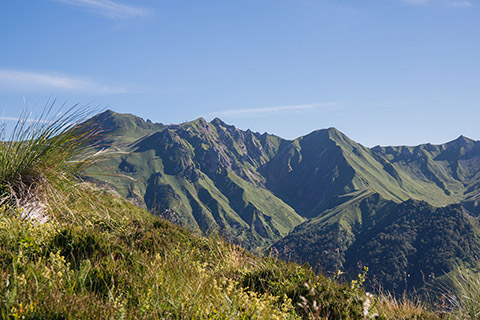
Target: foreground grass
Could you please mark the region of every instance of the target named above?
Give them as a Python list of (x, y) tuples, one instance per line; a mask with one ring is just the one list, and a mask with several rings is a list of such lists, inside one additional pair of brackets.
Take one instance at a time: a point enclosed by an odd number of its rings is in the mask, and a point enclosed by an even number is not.
[[(254, 256), (237, 246), (225, 242), (218, 237), (199, 237), (150, 214), (109, 192), (98, 190), (86, 184), (80, 184), (75, 187), (83, 193), (84, 197), (72, 197), (66, 200), (72, 212), (66, 215), (59, 211), (52, 213), (52, 218), (44, 224), (22, 219), (3, 206), (0, 219), (0, 316), (4, 319), (76, 319), (83, 318), (168, 319), (408, 319), (438, 319), (435, 315), (422, 308), (399, 304), (392, 309), (392, 299), (380, 298), (367, 295), (361, 287), (364, 275), (354, 281), (343, 283), (313, 273), (310, 267), (283, 262), (272, 257), (262, 258)], [(78, 220), (69, 219), (72, 213), (83, 218)], [(96, 207), (91, 207), (94, 200)]]
[[(295, 304), (304, 289), (304, 283), (316, 279), (311, 271), (292, 264), (277, 263), (272, 259), (258, 259), (236, 246), (224, 242), (217, 238), (205, 238), (194, 236), (186, 231), (137, 208), (114, 195), (83, 186), (83, 192), (95, 196), (103, 214), (92, 212), (89, 201), (77, 198), (71, 200), (71, 207), (86, 218), (81, 224), (65, 219), (57, 213), (57, 218), (43, 224), (21, 219), (4, 208), (0, 222), (0, 313), (2, 318), (27, 319), (129, 318), (134, 319), (226, 319), (295, 319), (299, 317)], [(349, 312), (362, 312), (363, 305), (359, 296), (357, 301), (352, 301)]]

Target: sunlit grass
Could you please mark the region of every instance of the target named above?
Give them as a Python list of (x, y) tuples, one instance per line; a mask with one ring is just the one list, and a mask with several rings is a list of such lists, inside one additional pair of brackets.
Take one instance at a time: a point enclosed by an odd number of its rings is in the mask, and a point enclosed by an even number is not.
[(423, 301), (418, 297), (416, 298), (411, 296), (407, 297), (405, 294), (399, 297), (397, 297), (388, 292), (384, 292), (379, 295), (377, 304), (380, 316), (387, 319), (403, 320), (414, 319), (444, 319), (445, 313), (442, 317), (442, 313), (440, 310), (432, 311), (433, 307), (428, 305), (425, 301)]
[(458, 268), (447, 276), (449, 285), (445, 288), (445, 296), (446, 296), (455, 319), (464, 319), (468, 320), (472, 319), (480, 319), (480, 275), (478, 271), (461, 267), (456, 267)]

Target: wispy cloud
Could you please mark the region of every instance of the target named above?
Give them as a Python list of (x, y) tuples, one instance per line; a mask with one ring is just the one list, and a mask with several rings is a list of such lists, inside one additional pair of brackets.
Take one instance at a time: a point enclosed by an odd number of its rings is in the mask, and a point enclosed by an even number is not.
[(137, 6), (133, 6), (125, 4), (110, 0), (50, 0), (52, 1), (72, 6), (79, 9), (87, 10), (96, 14), (104, 16), (113, 19), (122, 19), (135, 18), (147, 16), (152, 12), (149, 9)]
[(474, 7), (474, 4), (472, 2), (468, 1), (451, 1), (450, 4), (453, 7), (465, 8)]
[(281, 112), (304, 111), (325, 108), (339, 107), (340, 103), (333, 101), (331, 102), (326, 102), (310, 104), (291, 105), (266, 107), (255, 108), (235, 109), (223, 110), (210, 113), (210, 115), (217, 116), (253, 116), (261, 114), (269, 114)]
[(53, 121), (48, 121), (37, 119), (25, 119), (18, 117), (12, 117), (0, 116), (0, 122), (17, 122), (22, 121), (28, 123), (33, 123), (37, 122), (42, 123), (50, 123)]
[(125, 88), (121, 88), (108, 86), (99, 83), (86, 78), (57, 74), (41, 73), (13, 70), (0, 70), (0, 90), (30, 92), (43, 91), (47, 90), (52, 91), (62, 91), (86, 93), (107, 94), (116, 94), (129, 92)]
[(424, 5), (430, 2), (430, 0), (403, 0), (404, 2), (409, 3), (415, 5)]
[(474, 7), (474, 3), (468, 0), (402, 0), (402, 1), (410, 4), (419, 6), (426, 5), (437, 5), (450, 7), (463, 8), (467, 8)]

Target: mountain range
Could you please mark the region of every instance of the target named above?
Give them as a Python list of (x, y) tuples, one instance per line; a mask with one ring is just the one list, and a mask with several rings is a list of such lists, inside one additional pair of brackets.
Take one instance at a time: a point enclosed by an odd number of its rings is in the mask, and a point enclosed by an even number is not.
[(333, 128), (319, 130), (293, 140), (286, 140), (274, 135), (237, 129), (217, 118), (209, 123), (201, 118), (194, 121), (169, 125), (153, 123), (132, 115), (106, 111), (90, 119), (101, 126), (100, 143), (95, 147), (108, 150), (104, 161), (84, 173), (86, 179), (111, 186), (125, 197), (155, 214), (197, 232), (216, 233), (255, 252), (268, 252), (286, 259), (309, 264), (319, 271), (355, 273), (364, 266), (368, 266), (372, 286), (379, 286), (398, 292), (418, 288), (450, 271), (457, 265), (473, 265), (480, 252), (480, 233), (478, 217), (480, 213), (480, 142), (462, 136), (446, 144), (366, 148)]

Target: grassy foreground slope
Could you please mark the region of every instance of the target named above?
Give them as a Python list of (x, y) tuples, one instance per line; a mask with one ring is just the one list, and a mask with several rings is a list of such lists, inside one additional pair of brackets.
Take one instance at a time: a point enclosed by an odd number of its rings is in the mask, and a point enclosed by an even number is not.
[[(272, 262), (255, 258), (236, 246), (230, 245), (217, 238), (201, 238), (150, 214), (113, 194), (83, 186), (78, 186), (89, 197), (85, 199), (68, 199), (77, 221), (59, 212), (49, 222), (42, 224), (19, 218), (3, 207), (0, 223), (0, 279), (0, 314), (2, 318), (25, 319), (49, 319), (126, 318), (130, 319), (251, 318), (293, 319), (297, 317), (292, 302), (282, 295), (249, 292), (241, 287), (240, 282), (248, 283), (258, 269), (268, 268), (294, 273), (301, 269), (292, 265), (277, 269)], [(96, 209), (91, 206), (94, 200)]]
[(354, 281), (343, 283), (315, 274), (310, 267), (287, 263), (272, 257), (262, 258), (254, 256), (238, 246), (226, 242), (215, 236), (206, 238), (195, 235), (139, 208), (110, 191), (103, 191), (84, 184), (74, 186), (84, 196), (67, 198), (64, 203), (71, 209), (69, 213), (53, 212), (48, 222), (41, 224), (35, 221), (20, 218), (20, 209), (0, 208), (0, 318), (5, 319), (263, 319), (403, 319), (410, 316), (425, 319), (440, 319), (435, 314), (427, 311), (420, 304), (375, 297), (362, 289), (364, 274)]

